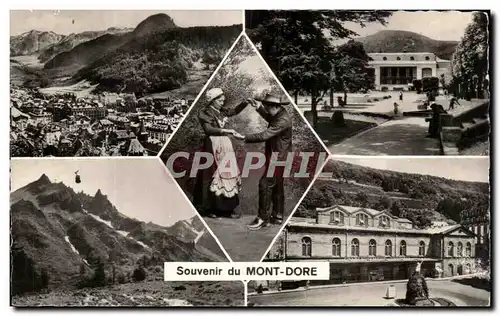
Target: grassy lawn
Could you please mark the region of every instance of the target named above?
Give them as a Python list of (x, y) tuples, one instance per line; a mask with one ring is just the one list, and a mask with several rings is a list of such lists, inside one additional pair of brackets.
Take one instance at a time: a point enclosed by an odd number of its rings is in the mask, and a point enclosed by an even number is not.
[(345, 119), (346, 126), (342, 127), (338, 127), (334, 126), (330, 119), (325, 117), (319, 117), (318, 120), (317, 125), (315, 129), (318, 135), (323, 141), (327, 145), (335, 144), (340, 142), (352, 136), (370, 128), (377, 126), (377, 124), (369, 122), (351, 120)]

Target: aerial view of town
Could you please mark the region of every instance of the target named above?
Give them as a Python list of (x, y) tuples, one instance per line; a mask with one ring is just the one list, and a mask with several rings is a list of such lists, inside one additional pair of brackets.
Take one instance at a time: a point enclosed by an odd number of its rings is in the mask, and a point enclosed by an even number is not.
[(11, 11), (10, 62), (10, 97), (11, 120), (10, 149), (12, 157), (109, 156), (155, 156), (161, 149), (222, 58), (241, 32), (241, 11), (209, 12), (201, 21), (196, 11), (151, 12), (147, 11), (25, 11)]

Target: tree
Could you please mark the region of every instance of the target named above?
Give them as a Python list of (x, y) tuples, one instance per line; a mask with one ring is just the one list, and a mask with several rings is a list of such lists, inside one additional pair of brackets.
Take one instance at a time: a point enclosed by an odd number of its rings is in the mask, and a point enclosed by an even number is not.
[(94, 274), (91, 285), (96, 287), (105, 286), (106, 284), (106, 278), (104, 266), (104, 263), (99, 260), (95, 269)]
[(246, 29), (249, 36), (260, 50), (261, 54), (280, 80), (287, 91), (296, 96), (301, 90), (311, 94), (312, 125), (315, 126), (317, 121), (317, 104), (332, 87), (335, 80), (334, 65), (335, 51), (331, 39), (338, 39), (349, 38), (357, 33), (345, 27), (345, 22), (353, 22), (363, 26), (367, 23), (376, 22), (386, 25), (386, 19), (393, 14), (389, 11), (379, 11), (313, 10), (309, 11), (281, 10), (259, 10), (247, 12), (246, 21)]
[(346, 43), (338, 47), (333, 62), (333, 76), (335, 90), (344, 92), (344, 103), (347, 103), (347, 91), (356, 92), (360, 90), (366, 90), (374, 88), (374, 78), (371, 74), (368, 63), (370, 58), (366, 52), (362, 43), (351, 40)]
[(469, 99), (473, 96), (481, 98), (484, 97), (484, 85), (488, 78), (488, 53), (489, 49), (488, 42), (488, 30), (489, 18), (487, 14), (483, 12), (474, 12), (472, 21), (467, 27), (462, 38), (455, 51), (452, 58), (452, 87), (455, 92)]
[(391, 206), (390, 209), (390, 211), (392, 215), (397, 217), (401, 217), (402, 211), (402, 206), (400, 202), (398, 201), (394, 201)]
[(135, 282), (139, 282), (145, 280), (146, 278), (146, 273), (145, 269), (141, 266), (138, 266), (133, 272), (132, 277)]
[(413, 86), (417, 93), (418, 94), (420, 94), (422, 90), (422, 80), (418, 79), (414, 79), (416, 80), (413, 80)]
[(374, 205), (374, 209), (381, 211), (391, 209), (392, 203), (392, 202), (389, 197), (388, 197), (384, 195), (380, 197), (379, 201)]

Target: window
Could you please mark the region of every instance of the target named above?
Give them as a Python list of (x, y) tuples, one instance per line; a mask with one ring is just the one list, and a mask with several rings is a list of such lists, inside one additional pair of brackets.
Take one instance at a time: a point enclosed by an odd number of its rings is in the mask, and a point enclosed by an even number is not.
[(385, 243), (385, 256), (392, 256), (392, 242), (389, 240), (388, 239)]
[(342, 212), (338, 211), (333, 211), (335, 212), (332, 212), (330, 216), (331, 216), (330, 220), (332, 224), (343, 224), (344, 222), (344, 214)]
[(453, 242), (450, 241), (448, 245), (448, 256), (453, 257), (454, 255), (454, 246)]
[(385, 228), (390, 227), (390, 218), (387, 216), (381, 216), (379, 219), (379, 225), (380, 227), (384, 227)]
[(411, 61), (414, 61), (415, 58), (412, 56), (410, 58)]
[(460, 257), (464, 256), (463, 255), (463, 244), (460, 242), (458, 242), (457, 247), (457, 255)]
[(373, 239), (372, 238), (369, 242), (369, 256), (376, 256), (376, 241)]
[(399, 253), (400, 256), (406, 256), (406, 243), (404, 240), (400, 242), (400, 246)]
[(387, 57), (383, 57), (383, 60), (386, 61), (387, 59)]
[(400, 60), (402, 59), (399, 57), (397, 57), (398, 62)]
[(427, 61), (431, 59), (429, 58), (431, 57), (427, 56), (425, 58)]
[(359, 257), (359, 240), (357, 239), (353, 239), (351, 242), (351, 256), (355, 257)]
[(471, 257), (471, 251), (472, 249), (471, 244), (472, 243), (468, 242), (466, 244), (466, 255), (467, 257)]
[(420, 241), (419, 244), (419, 256), (425, 256), (425, 243), (424, 241)]
[(356, 224), (359, 226), (368, 226), (368, 216), (365, 214), (357, 214), (356, 217)]
[(302, 256), (308, 256), (308, 257), (312, 256), (312, 241), (310, 237), (306, 237), (302, 238)]
[(341, 242), (339, 238), (334, 238), (332, 242), (332, 255), (338, 257), (342, 256), (341, 255)]

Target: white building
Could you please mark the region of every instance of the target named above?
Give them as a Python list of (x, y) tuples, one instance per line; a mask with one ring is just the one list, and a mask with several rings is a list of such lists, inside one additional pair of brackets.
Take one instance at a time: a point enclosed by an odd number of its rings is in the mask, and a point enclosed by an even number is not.
[(375, 83), (375, 90), (408, 90), (412, 85), (413, 80), (428, 77), (440, 77), (444, 74), (447, 79), (451, 72), (451, 61), (441, 59), (433, 53), (400, 53), (368, 53), (372, 60), (368, 64), (374, 69)]

